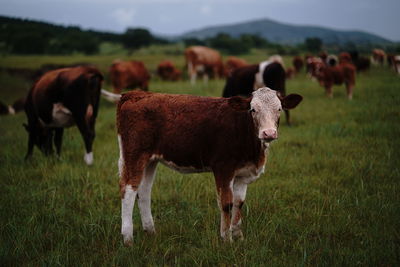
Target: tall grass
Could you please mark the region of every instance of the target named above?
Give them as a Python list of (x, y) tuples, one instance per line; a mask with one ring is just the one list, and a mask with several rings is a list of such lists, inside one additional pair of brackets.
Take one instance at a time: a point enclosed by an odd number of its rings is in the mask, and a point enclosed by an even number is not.
[[(25, 120), (24, 113), (0, 118), (0, 264), (5, 265), (175, 265), (188, 266), (195, 265), (282, 266), (305, 265), (338, 266), (348, 265), (397, 266), (400, 261), (399, 231), (400, 213), (399, 167), (400, 105), (400, 79), (387, 69), (373, 68), (367, 73), (358, 74), (353, 101), (347, 101), (344, 87), (334, 87), (334, 99), (326, 98), (321, 87), (302, 74), (287, 83), (288, 91), (303, 94), (304, 102), (292, 112), (293, 126), (287, 127), (283, 116), (278, 140), (271, 146), (265, 174), (249, 188), (244, 210), (244, 241), (231, 244), (223, 243), (218, 236), (219, 220), (214, 181), (211, 174), (182, 175), (163, 166), (158, 167), (152, 198), (152, 206), (157, 232), (156, 236), (148, 236), (141, 231), (138, 209), (134, 210), (134, 245), (130, 248), (123, 247), (120, 235), (120, 202), (118, 188), (117, 164), (118, 152), (115, 129), (115, 106), (102, 101), (96, 127), (97, 136), (94, 145), (95, 166), (87, 167), (83, 161), (83, 142), (76, 128), (66, 129), (61, 158), (45, 157), (35, 150), (32, 160), (25, 162), (23, 158), (26, 151), (27, 135), (21, 126)], [(206, 86), (202, 82), (192, 87), (187, 80), (175, 83), (153, 79), (150, 85), (152, 91), (217, 96), (221, 94), (224, 81), (212, 81)], [(39, 65), (34, 57), (17, 57), (2, 63), (19, 67)], [(17, 89), (26, 82), (3, 73), (0, 77), (0, 89), (11, 83)], [(0, 99), (11, 99), (23, 90), (0, 90)], [(84, 58), (105, 67), (111, 57)], [(66, 58), (39, 57), (40, 62), (66, 62)], [(152, 55), (154, 62), (163, 59), (163, 55)], [(72, 58), (68, 62), (79, 62), (82, 58)]]

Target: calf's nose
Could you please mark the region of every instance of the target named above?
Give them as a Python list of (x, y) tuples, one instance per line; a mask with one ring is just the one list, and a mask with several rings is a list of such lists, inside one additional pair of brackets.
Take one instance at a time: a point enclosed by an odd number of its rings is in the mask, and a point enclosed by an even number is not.
[(272, 140), (277, 139), (278, 135), (277, 136), (277, 131), (274, 129), (265, 129), (267, 130), (263, 130), (263, 139)]

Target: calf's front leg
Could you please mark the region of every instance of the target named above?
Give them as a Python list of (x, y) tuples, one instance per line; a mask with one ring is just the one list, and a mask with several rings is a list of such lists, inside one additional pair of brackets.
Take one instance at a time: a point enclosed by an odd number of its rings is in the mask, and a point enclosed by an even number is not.
[(221, 213), (221, 219), (220, 232), (221, 238), (225, 241), (232, 242), (232, 234), (230, 226), (231, 226), (231, 213), (233, 205), (233, 175), (229, 175), (221, 173), (214, 172), (216, 183), (217, 189), (217, 193), (218, 205), (220, 209)]
[(235, 178), (233, 186), (233, 204), (231, 222), (230, 230), (231, 230), (233, 238), (238, 238), (236, 239), (242, 240), (244, 239), (243, 234), (241, 230), (242, 218), (241, 209), (244, 203), (246, 195), (247, 189), (247, 184), (244, 182), (239, 178)]

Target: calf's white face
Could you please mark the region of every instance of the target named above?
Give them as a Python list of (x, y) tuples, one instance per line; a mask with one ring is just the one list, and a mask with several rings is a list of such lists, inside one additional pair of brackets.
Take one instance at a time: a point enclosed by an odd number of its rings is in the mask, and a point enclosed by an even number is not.
[(250, 103), (250, 111), (252, 115), (258, 136), (259, 139), (265, 142), (270, 142), (278, 138), (278, 127), (280, 115), (282, 109), (281, 100), (277, 97), (277, 92), (271, 89), (265, 87), (253, 92), (253, 97)]

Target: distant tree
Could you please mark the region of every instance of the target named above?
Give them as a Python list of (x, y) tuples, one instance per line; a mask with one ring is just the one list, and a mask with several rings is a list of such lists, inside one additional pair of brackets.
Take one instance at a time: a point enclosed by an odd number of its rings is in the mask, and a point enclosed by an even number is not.
[(215, 36), (216, 37), (208, 38), (207, 41), (211, 47), (221, 50), (229, 54), (235, 54), (233, 55), (248, 53), (251, 47), (251, 42), (246, 41), (244, 42), (239, 39), (232, 38), (229, 34), (224, 33), (220, 33)]
[(322, 45), (323, 43), (321, 39), (316, 37), (314, 38), (306, 38), (304, 44), (305, 42), (305, 47), (308, 51), (313, 52), (317, 52), (321, 50), (322, 49)]
[(268, 40), (267, 40), (264, 38), (254, 34), (242, 34), (239, 39), (242, 42), (246, 43), (248, 46), (256, 48), (264, 48), (268, 46), (269, 44)]
[(47, 44), (48, 40), (42, 36), (43, 35), (39, 32), (29, 31), (25, 32), (20, 32), (12, 37), (11, 41), (9, 44), (12, 48), (12, 53), (21, 54), (42, 54), (45, 52), (45, 48)]
[(185, 45), (185, 47), (200, 45), (203, 46), (207, 44), (203, 41), (199, 39), (195, 38), (186, 38), (188, 39), (184, 39), (183, 41)]
[(150, 32), (146, 29), (140, 28), (128, 28), (122, 37), (122, 43), (124, 47), (130, 50), (136, 50), (142, 47), (147, 46), (148, 46), (154, 42), (154, 38)]

